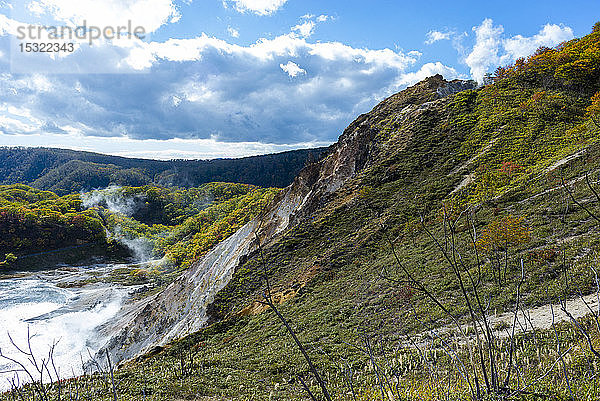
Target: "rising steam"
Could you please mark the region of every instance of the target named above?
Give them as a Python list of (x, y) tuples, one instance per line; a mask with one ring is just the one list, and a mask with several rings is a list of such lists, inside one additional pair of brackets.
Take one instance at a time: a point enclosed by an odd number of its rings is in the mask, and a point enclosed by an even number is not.
[(137, 203), (135, 198), (131, 197), (125, 197), (120, 186), (112, 185), (104, 189), (96, 190), (86, 193), (80, 193), (84, 208), (89, 208), (101, 206), (107, 209), (113, 213), (119, 213), (129, 217), (133, 215), (137, 209)]
[[(96, 190), (86, 193), (81, 193), (82, 202), (84, 207), (89, 208), (103, 208), (114, 214), (119, 214), (130, 217), (138, 210), (140, 203), (144, 201), (141, 196), (137, 196), (133, 197), (124, 195), (122, 187), (114, 185), (112, 185), (104, 189)], [(111, 228), (107, 227), (107, 232), (108, 236), (114, 239), (128, 248), (138, 262), (146, 262), (152, 259), (153, 244), (146, 237), (129, 238), (125, 235), (121, 226), (117, 225)]]

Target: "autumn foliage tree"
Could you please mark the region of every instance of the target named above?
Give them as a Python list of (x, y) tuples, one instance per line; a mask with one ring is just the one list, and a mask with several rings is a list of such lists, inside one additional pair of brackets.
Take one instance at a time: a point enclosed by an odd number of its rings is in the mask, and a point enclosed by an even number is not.
[(478, 239), (477, 244), (479, 250), (486, 252), (490, 252), (499, 250), (503, 250), (510, 246), (526, 243), (530, 238), (530, 234), (529, 229), (524, 226), (524, 217), (517, 217), (512, 215), (508, 215), (497, 219), (488, 224)]
[(516, 163), (514, 163), (509, 161), (507, 162), (503, 162), (500, 168), (499, 167), (499, 172), (507, 176), (509, 180), (511, 179), (517, 174), (523, 171), (524, 167)]
[(586, 109), (587, 114), (586, 114), (597, 127), (600, 128), (600, 91), (593, 95), (591, 99), (591, 103)]
[(476, 243), (478, 250), (483, 253), (488, 255), (492, 261), (494, 278), (501, 284), (503, 279), (505, 280), (508, 267), (508, 254), (511, 247), (526, 243), (530, 240), (530, 230), (525, 226), (523, 217), (517, 217), (512, 215), (508, 215), (494, 220), (486, 226)]
[(498, 68), (495, 72), (494, 77), (495, 82), (507, 80), (530, 88), (541, 87), (545, 89), (558, 88), (575, 90), (585, 92), (596, 90), (598, 79), (600, 75), (600, 43), (598, 35), (600, 31), (600, 23), (596, 23), (591, 34), (583, 38), (562, 43), (554, 48), (541, 47), (529, 57), (517, 59), (514, 64)]

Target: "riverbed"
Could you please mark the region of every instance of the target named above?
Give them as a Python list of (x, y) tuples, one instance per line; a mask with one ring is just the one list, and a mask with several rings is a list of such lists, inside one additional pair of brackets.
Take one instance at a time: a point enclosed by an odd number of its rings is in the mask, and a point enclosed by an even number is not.
[[(99, 333), (99, 327), (114, 317), (125, 304), (141, 286), (125, 286), (104, 281), (97, 278), (107, 277), (115, 270), (130, 267), (123, 264), (97, 264), (83, 267), (64, 267), (46, 271), (13, 274), (8, 278), (0, 278), (0, 349), (3, 355), (23, 362), (28, 368), (32, 368), (27, 356), (16, 347), (27, 352), (30, 345), (34, 355), (41, 361), (42, 358), (48, 359), (50, 348), (54, 345), (53, 358), (61, 379), (80, 375), (83, 371), (82, 363), (85, 364), (109, 339)], [(0, 357), (0, 391), (10, 388), (9, 380), (14, 377), (16, 364)], [(19, 372), (21, 382), (26, 379), (26, 374)]]

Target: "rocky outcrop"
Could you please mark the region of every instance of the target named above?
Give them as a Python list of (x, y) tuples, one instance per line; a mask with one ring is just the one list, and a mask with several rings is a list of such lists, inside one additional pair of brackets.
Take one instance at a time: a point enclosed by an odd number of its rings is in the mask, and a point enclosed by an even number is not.
[(175, 338), (197, 330), (207, 322), (206, 310), (216, 294), (226, 285), (241, 258), (253, 249), (254, 233), (257, 222), (253, 221), (247, 224), (227, 239), (219, 244), (187, 271), (160, 293), (128, 306), (122, 312), (117, 320), (107, 323), (101, 330), (106, 335), (114, 334), (106, 346), (115, 361), (122, 361), (131, 358), (153, 346), (162, 345)]
[(478, 85), (476, 81), (471, 80), (467, 81), (461, 80), (453, 80), (444, 85), (439, 87), (436, 92), (439, 97), (443, 98), (463, 91), (477, 88)]

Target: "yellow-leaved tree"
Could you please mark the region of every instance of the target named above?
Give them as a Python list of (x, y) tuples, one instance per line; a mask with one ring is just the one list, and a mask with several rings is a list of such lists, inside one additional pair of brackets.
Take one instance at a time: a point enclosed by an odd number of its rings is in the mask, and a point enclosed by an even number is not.
[(586, 109), (586, 114), (597, 127), (600, 128), (600, 91), (593, 95), (591, 99), (591, 103)]

